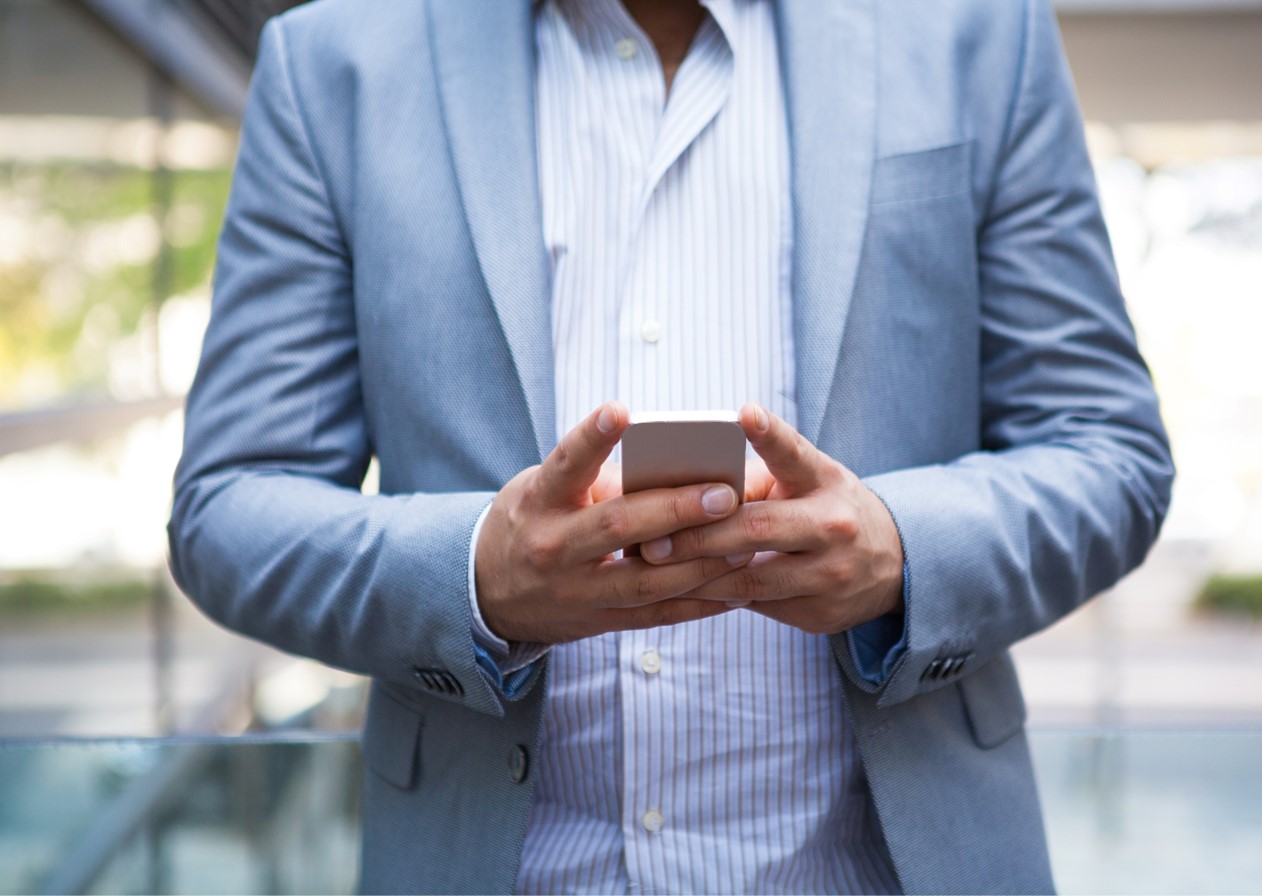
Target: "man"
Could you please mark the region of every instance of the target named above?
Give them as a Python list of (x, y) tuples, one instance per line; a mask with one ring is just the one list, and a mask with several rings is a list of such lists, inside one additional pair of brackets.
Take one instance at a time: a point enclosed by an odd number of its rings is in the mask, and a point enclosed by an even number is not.
[[(1172, 468), (1154, 397), (1119, 296), (1068, 76), (1046, 2), (859, 0), (567, 0), (361, 5), (330, 0), (283, 16), (264, 35), (220, 250), (212, 321), (190, 409), (171, 528), (173, 568), (182, 586), (217, 620), (283, 648), (374, 676), (365, 736), (363, 888), (372, 891), (1048, 891), (1052, 886), (1014, 669), (1005, 649), (1112, 583), (1144, 557), (1166, 509)], [(754, 452), (745, 502), (713, 483), (621, 497), (609, 459), (632, 410), (737, 407)], [(381, 495), (358, 492), (372, 455), (380, 459)], [(643, 560), (614, 553), (643, 542)]]

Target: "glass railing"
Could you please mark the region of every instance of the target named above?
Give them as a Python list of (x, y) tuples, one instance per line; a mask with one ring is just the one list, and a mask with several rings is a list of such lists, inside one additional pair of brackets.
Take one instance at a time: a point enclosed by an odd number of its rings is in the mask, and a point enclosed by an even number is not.
[(304, 735), (298, 738), (281, 737), (179, 740), (75, 741), (0, 744), (0, 893), (353, 893), (357, 873), (359, 766), (358, 744), (351, 737)]
[[(303, 735), (224, 739), (29, 742), (0, 744), (0, 892), (219, 893), (352, 893), (357, 871), (360, 758), (357, 743), (351, 737)], [(1058, 885), (1063, 893), (1262, 893), (1262, 732), (1119, 732), (1037, 731), (1032, 741)]]
[(1262, 731), (1125, 731), (1105, 733), (1034, 731), (1031, 740), (1057, 884), (1062, 893), (1131, 894), (1262, 894)]

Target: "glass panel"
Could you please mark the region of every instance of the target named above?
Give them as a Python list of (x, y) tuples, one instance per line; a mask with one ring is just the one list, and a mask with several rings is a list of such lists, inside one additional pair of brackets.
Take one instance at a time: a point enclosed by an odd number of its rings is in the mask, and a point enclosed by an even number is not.
[(1262, 883), (1262, 733), (1120, 733), (1101, 735), (1035, 732), (1032, 743), (1058, 888), (1064, 894), (1083, 893), (1257, 893)]
[(0, 747), (0, 892), (201, 893), (351, 893), (357, 875), (359, 764), (357, 743), (336, 739), (286, 742), (190, 741), (69, 742)]
[[(44, 890), (131, 893), (262, 892), (352, 892), (356, 876), (360, 761), (357, 743), (342, 735), (299, 739), (88, 741), (0, 746), (0, 894)], [(1063, 893), (1257, 893), (1262, 869), (1262, 733), (1073, 733), (1044, 731), (1031, 736), (1058, 886)]]

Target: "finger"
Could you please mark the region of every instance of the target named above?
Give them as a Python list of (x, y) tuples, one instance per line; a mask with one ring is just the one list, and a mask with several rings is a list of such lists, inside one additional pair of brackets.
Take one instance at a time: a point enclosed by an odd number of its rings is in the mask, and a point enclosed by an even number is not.
[(750, 558), (705, 558), (662, 567), (654, 567), (637, 558), (624, 558), (601, 563), (596, 599), (598, 606), (610, 609), (623, 609), (646, 606), (681, 596), (696, 589), (712, 580), (729, 573)]
[(754, 552), (772, 551), (786, 553), (820, 550), (826, 546), (827, 539), (807, 499), (787, 499), (743, 504), (734, 514), (720, 521), (679, 531), (641, 544), (641, 555), (646, 561), (657, 564), (672, 563), (699, 557), (716, 557)]
[(776, 621), (799, 629), (809, 634), (822, 635), (835, 634), (853, 627), (863, 621), (862, 617), (835, 605), (828, 606), (824, 598), (817, 596), (809, 596), (777, 601), (756, 602), (749, 605), (749, 609)]
[(606, 631), (647, 629), (678, 624), (719, 615), (731, 610), (721, 602), (683, 598), (674, 598), (636, 608), (609, 610), (602, 620)]
[(814, 623), (816, 614), (815, 599), (811, 597), (798, 597), (777, 601), (752, 602), (748, 605), (751, 610), (777, 622), (813, 633), (822, 633)]
[(671, 489), (653, 489), (609, 499), (577, 511), (567, 520), (567, 556), (574, 561), (593, 560), (620, 549), (678, 531), (723, 519), (738, 508), (735, 491), (728, 484), (714, 483)]
[(759, 456), (746, 460), (744, 503), (767, 500), (777, 482), (768, 469), (765, 462)]
[(611, 461), (603, 464), (596, 480), (590, 489), (592, 500), (597, 503), (622, 495), (621, 465)]
[(601, 468), (618, 442), (629, 421), (629, 411), (619, 402), (608, 402), (600, 407), (565, 435), (545, 460), (539, 471), (540, 497), (547, 506), (561, 506), (585, 497), (601, 473)]
[(742, 407), (739, 419), (749, 441), (777, 481), (792, 494), (800, 494), (816, 487), (821, 481), (823, 455), (789, 424), (759, 405), (751, 402)]
[(761, 602), (778, 601), (817, 594), (821, 584), (818, 565), (813, 558), (795, 555), (769, 552), (756, 555), (749, 563), (726, 574), (710, 580), (681, 596), (700, 599), (728, 602), (751, 602), (756, 605)]

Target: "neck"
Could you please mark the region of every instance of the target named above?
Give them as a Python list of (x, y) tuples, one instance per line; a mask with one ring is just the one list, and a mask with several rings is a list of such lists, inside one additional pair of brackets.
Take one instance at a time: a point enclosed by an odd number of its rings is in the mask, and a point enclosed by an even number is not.
[(705, 9), (698, 0), (622, 0), (624, 7), (636, 21), (653, 43), (662, 65), (666, 89), (669, 93), (674, 76), (687, 53), (704, 19)]

